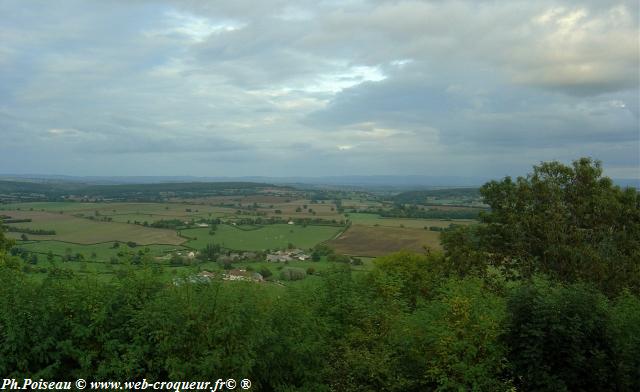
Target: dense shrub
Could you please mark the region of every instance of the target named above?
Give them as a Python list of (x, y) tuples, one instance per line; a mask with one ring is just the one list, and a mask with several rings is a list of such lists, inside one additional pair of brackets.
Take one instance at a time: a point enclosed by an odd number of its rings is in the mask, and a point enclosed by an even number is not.
[(280, 273), (280, 279), (287, 281), (296, 280), (301, 280), (305, 278), (306, 277), (306, 273), (304, 269), (296, 268), (284, 268)]
[(607, 332), (608, 322), (608, 307), (606, 298), (591, 288), (579, 284), (567, 286), (551, 284), (544, 280), (538, 280), (533, 284), (524, 286), (516, 290), (509, 299), (505, 341), (509, 348), (509, 360), (512, 367), (515, 382), (519, 389), (530, 391), (548, 391), (611, 390), (614, 383), (614, 343)]
[(504, 299), (486, 289), (481, 280), (472, 278), (461, 280), (449, 280), (441, 287), (433, 300), (420, 303), (415, 312), (401, 319), (398, 326), (393, 329), (393, 344), (398, 351), (398, 368), (402, 373), (406, 390), (420, 391), (429, 390), (506, 391), (510, 386), (510, 381), (504, 377), (507, 364), (504, 360), (507, 348), (500, 338), (504, 331), (503, 321), (506, 314), (506, 307)]
[(615, 357), (616, 373), (616, 384), (620, 390), (627, 391), (640, 391), (640, 299), (628, 292), (625, 292), (616, 299), (611, 308), (611, 316), (610, 320), (609, 331), (613, 340)]

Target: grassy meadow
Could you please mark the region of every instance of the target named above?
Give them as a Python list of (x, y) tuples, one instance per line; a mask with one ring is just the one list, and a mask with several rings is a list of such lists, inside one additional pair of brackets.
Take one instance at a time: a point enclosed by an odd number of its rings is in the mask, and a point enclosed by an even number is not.
[(43, 240), (41, 241), (18, 241), (17, 246), (30, 252), (38, 254), (45, 255), (51, 252), (57, 257), (61, 258), (67, 255), (73, 255), (80, 254), (84, 255), (86, 259), (101, 262), (107, 262), (113, 257), (117, 257), (119, 253), (128, 251), (149, 250), (149, 254), (155, 257), (162, 256), (171, 251), (184, 249), (184, 247), (171, 245), (159, 245), (155, 244), (142, 246), (131, 248), (124, 243), (117, 243), (117, 248), (115, 242), (110, 242), (86, 245), (52, 240)]
[(125, 222), (129, 219), (132, 223), (134, 220), (151, 222), (163, 219), (182, 219), (219, 217), (235, 213), (236, 209), (203, 204), (173, 203), (134, 203), (124, 202), (120, 203), (100, 202), (36, 202), (32, 203), (20, 203), (0, 205), (0, 211), (34, 211), (62, 213), (67, 213), (79, 217), (111, 217), (114, 221)]
[(332, 239), (340, 232), (341, 228), (334, 226), (316, 226), (310, 225), (305, 227), (300, 225), (275, 224), (247, 230), (230, 225), (218, 225), (217, 229), (212, 236), (209, 228), (198, 228), (181, 230), (181, 235), (192, 239), (184, 245), (197, 249), (203, 248), (210, 243), (218, 244), (225, 248), (237, 250), (251, 250), (255, 251), (269, 249), (286, 248), (290, 242), (296, 247), (306, 249), (311, 248), (321, 242)]
[[(11, 223), (9, 227), (34, 229), (55, 230), (56, 235), (35, 235), (27, 234), (29, 239), (38, 240), (53, 240), (85, 244), (92, 244), (113, 241), (127, 242), (132, 241), (142, 245), (159, 244), (179, 245), (185, 241), (173, 230), (152, 228), (115, 222), (105, 222), (76, 217), (68, 213), (61, 213), (34, 211), (7, 211), (2, 213), (18, 219), (32, 219), (32, 222)], [(8, 236), (20, 238), (22, 233), (10, 232)]]

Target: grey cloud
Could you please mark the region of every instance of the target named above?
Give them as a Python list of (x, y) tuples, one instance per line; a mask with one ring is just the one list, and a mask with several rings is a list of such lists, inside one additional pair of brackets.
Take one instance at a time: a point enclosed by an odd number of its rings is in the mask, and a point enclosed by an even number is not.
[(458, 148), (462, 145), (474, 148), (494, 146), (529, 148), (541, 148), (551, 146), (571, 146), (583, 143), (637, 143), (639, 138), (637, 113), (629, 109), (624, 102), (631, 101), (631, 106), (636, 102), (630, 94), (602, 96), (586, 99), (533, 91), (525, 87), (502, 86), (494, 91), (466, 94), (449, 85), (422, 83), (418, 80), (400, 80), (388, 79), (382, 82), (365, 84), (343, 91), (324, 109), (309, 115), (306, 121), (310, 124), (330, 130), (341, 129), (355, 123), (368, 122), (378, 123), (382, 127), (411, 130), (420, 125), (426, 125), (438, 130), (439, 141), (446, 145)]
[(565, 159), (580, 154), (608, 157), (625, 171), (637, 163), (638, 131), (638, 3), (566, 0), (520, 1), (319, 1), (174, 1), (170, 0), (96, 1), (27, 2), (6, 0), (0, 6), (0, 96), (0, 166), (11, 167), (17, 159), (28, 170), (120, 170), (119, 175), (142, 170), (173, 170), (174, 174), (211, 174), (253, 175), (334, 174), (337, 169), (361, 174), (419, 172), (436, 163), (460, 175), (472, 169), (496, 174), (500, 168), (490, 160), (498, 153), (519, 169), (546, 157)]
[(105, 143), (93, 144), (86, 146), (79, 146), (75, 149), (86, 152), (99, 153), (131, 154), (132, 153), (155, 153), (170, 154), (190, 152), (199, 153), (227, 152), (247, 149), (247, 146), (241, 143), (231, 141), (220, 138), (214, 138), (210, 137), (204, 138), (166, 137), (149, 136), (145, 137), (135, 136), (127, 136)]

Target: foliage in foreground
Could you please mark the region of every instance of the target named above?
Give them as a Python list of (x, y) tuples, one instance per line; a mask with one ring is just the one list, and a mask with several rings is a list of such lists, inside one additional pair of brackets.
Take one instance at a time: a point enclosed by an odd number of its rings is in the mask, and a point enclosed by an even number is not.
[(40, 282), (5, 264), (0, 271), (0, 371), (5, 377), (59, 379), (115, 379), (196, 380), (220, 376), (251, 379), (256, 390), (309, 391), (387, 391), (472, 390), (480, 391), (541, 390), (637, 390), (640, 346), (640, 300), (628, 292), (612, 301), (583, 285), (562, 285), (540, 278), (532, 285), (501, 282), (499, 289), (476, 277), (461, 278), (422, 276), (404, 286), (400, 284), (416, 265), (438, 264), (439, 256), (399, 254), (387, 257), (372, 273), (353, 276), (347, 266), (338, 265), (316, 286), (301, 288), (288, 287), (274, 293), (269, 286), (244, 282), (168, 285), (149, 271), (139, 271), (107, 282), (55, 272)]

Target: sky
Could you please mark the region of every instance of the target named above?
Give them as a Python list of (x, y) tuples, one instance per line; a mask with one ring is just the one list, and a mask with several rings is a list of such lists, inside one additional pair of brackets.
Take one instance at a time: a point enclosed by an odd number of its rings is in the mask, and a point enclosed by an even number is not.
[(417, 1), (270, 1), (236, 0), (196, 1), (93, 0), (72, 1), (0, 0), (0, 173), (86, 175), (295, 176), (402, 175), (489, 177), (524, 174), (541, 161), (558, 160), (567, 163), (586, 155), (602, 161), (607, 175), (617, 178), (640, 178), (640, 49), (638, 1), (507, 0)]

